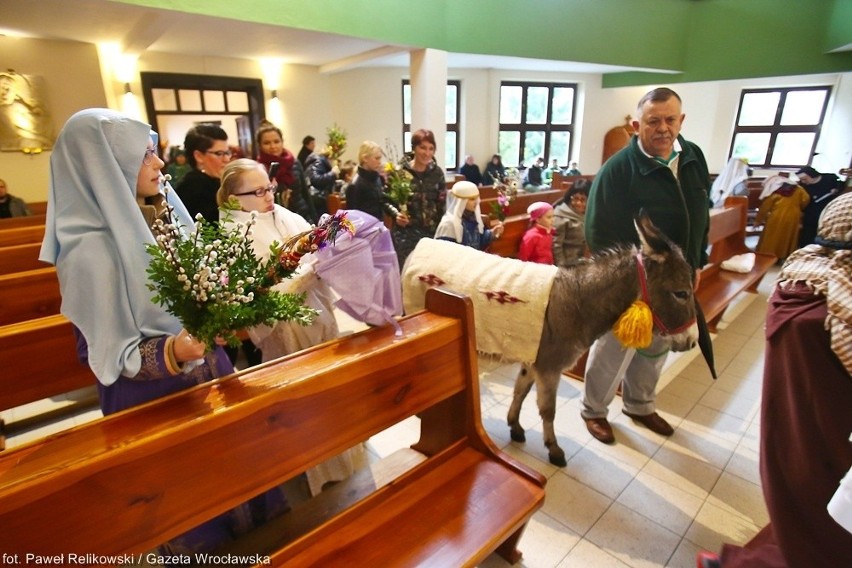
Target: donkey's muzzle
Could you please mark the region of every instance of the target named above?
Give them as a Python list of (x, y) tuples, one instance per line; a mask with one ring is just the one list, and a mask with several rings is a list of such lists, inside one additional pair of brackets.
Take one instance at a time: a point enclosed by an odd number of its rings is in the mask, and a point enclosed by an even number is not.
[(671, 335), (671, 350), (678, 352), (688, 351), (697, 346), (699, 334), (697, 323), (693, 323), (693, 324), (681, 332)]

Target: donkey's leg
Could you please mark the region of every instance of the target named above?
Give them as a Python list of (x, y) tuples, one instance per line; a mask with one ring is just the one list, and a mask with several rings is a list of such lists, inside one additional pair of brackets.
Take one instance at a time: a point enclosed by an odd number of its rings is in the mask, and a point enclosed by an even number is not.
[(516, 442), (525, 442), (525, 433), (519, 421), (520, 413), (523, 401), (528, 394), (534, 382), (534, 378), (530, 368), (526, 365), (522, 365), (515, 382), (513, 398), (507, 417), (507, 421), (510, 428), (510, 435), (512, 440)]
[(544, 443), (548, 450), (550, 463), (559, 467), (565, 467), (567, 463), (564, 452), (557, 442), (554, 429), (556, 397), (560, 376), (558, 372), (552, 372), (542, 373), (532, 366), (530, 374), (535, 377), (539, 413), (543, 422), (543, 431)]

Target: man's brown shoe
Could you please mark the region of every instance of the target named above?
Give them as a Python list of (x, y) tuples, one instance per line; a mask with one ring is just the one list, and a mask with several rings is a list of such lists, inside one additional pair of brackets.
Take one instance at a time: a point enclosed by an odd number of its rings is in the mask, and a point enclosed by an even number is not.
[(625, 415), (640, 423), (655, 433), (665, 436), (670, 436), (675, 432), (671, 425), (656, 412), (646, 415), (637, 415), (624, 411)]
[(599, 441), (605, 444), (611, 444), (615, 442), (614, 434), (611, 426), (605, 418), (584, 419), (587, 429), (592, 436)]

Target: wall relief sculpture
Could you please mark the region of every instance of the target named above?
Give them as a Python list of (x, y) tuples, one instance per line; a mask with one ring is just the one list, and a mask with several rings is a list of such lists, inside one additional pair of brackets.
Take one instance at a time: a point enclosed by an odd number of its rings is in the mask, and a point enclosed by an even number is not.
[(10, 70), (0, 72), (0, 151), (22, 151), (26, 153), (36, 153), (51, 148), (55, 139), (52, 129), (52, 122), (46, 108), (44, 83), (41, 76), (23, 75)]

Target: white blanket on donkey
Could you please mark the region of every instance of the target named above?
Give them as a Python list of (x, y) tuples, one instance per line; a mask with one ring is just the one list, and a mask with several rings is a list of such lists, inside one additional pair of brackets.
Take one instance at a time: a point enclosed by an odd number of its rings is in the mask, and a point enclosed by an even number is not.
[(469, 296), (473, 300), (477, 349), (481, 352), (498, 355), (508, 360), (530, 363), (536, 359), (550, 292), (558, 267), (527, 262), (497, 256), (447, 241), (423, 238), (407, 259), (402, 273), (404, 306), (407, 315), (424, 308), (426, 290), (431, 287), (440, 286)]

